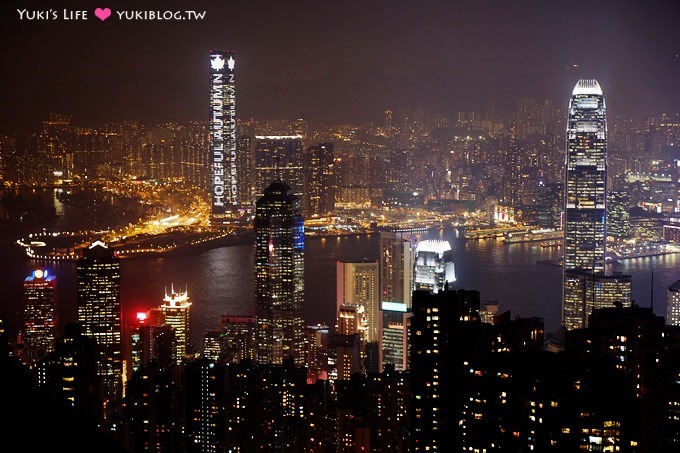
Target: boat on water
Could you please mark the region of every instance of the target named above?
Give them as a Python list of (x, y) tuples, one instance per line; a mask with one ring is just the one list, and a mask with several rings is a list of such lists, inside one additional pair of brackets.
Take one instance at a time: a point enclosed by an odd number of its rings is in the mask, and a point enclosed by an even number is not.
[(505, 243), (512, 243), (526, 242), (539, 241), (543, 241), (547, 243), (556, 242), (560, 242), (563, 235), (563, 230), (543, 229), (537, 229), (519, 233), (509, 233), (505, 235)]
[(562, 245), (562, 241), (560, 240), (551, 240), (549, 241), (544, 241), (540, 243), (540, 246), (546, 248), (560, 247)]
[(639, 243), (641, 244), (627, 245), (619, 245), (608, 247), (606, 258), (607, 262), (619, 261), (624, 259), (643, 258), (676, 253), (680, 253), (680, 248), (677, 244), (661, 243)]

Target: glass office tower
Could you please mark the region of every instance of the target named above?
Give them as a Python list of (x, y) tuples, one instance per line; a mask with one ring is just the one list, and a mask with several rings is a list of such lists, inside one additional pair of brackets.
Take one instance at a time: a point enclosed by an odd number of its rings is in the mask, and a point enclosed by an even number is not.
[(604, 273), (605, 263), (606, 223), (606, 170), (607, 130), (605, 112), (605, 102), (602, 89), (597, 81), (592, 79), (582, 79), (577, 82), (571, 97), (568, 114), (566, 162), (564, 225), (563, 290), (563, 306), (562, 321), (567, 329), (586, 327), (588, 317), (595, 301), (586, 298), (585, 281)]
[(256, 330), (258, 362), (264, 364), (282, 364), (285, 359), (292, 358), (297, 366), (301, 366), (305, 364), (304, 349), (304, 321), (303, 317), (304, 283), (304, 222), (300, 210), (300, 199), (295, 196), (291, 187), (281, 181), (275, 181), (266, 188), (264, 195), (257, 201), (254, 225), (255, 239), (255, 267), (256, 311), (257, 325)]
[(120, 276), (120, 260), (109, 246), (100, 241), (96, 241), (83, 251), (82, 257), (78, 259), (76, 266), (77, 286), (77, 318), (83, 330), (83, 335), (95, 340), (97, 347), (97, 373), (101, 380), (103, 393), (104, 414), (107, 418), (114, 409), (115, 403), (122, 399), (123, 378), (121, 331)]

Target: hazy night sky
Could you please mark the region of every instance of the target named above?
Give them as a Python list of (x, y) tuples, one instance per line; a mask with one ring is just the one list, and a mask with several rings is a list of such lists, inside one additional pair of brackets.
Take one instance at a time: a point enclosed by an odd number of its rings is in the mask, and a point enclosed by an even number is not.
[[(557, 102), (566, 101), (576, 81), (581, 77), (598, 79), (605, 92), (609, 113), (680, 113), (680, 0), (611, 0), (382, 1), (223, 0), (219, 1), (91, 0), (4, 0), (0, 7), (1, 64), (0, 132), (34, 127), (51, 112), (72, 114), (76, 125), (98, 125), (107, 120), (180, 121), (208, 119), (208, 51), (215, 48), (236, 51), (237, 114), (238, 118), (291, 119), (300, 115), (312, 121), (381, 121), (383, 109), (407, 107), (448, 114), (463, 110), (483, 110), (490, 99), (500, 106), (513, 106), (521, 96), (549, 97)], [(206, 11), (204, 21), (120, 21), (117, 11), (188, 10)], [(21, 20), (16, 9), (43, 10), (52, 8), (59, 14), (56, 20)], [(67, 21), (62, 18), (64, 8), (88, 10), (88, 21)], [(114, 14), (104, 22), (93, 16), (96, 7), (110, 7)]]

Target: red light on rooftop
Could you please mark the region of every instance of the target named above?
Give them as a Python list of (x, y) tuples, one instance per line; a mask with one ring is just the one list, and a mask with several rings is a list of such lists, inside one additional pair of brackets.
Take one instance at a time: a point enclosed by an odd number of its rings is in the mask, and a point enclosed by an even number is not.
[(147, 319), (147, 314), (144, 312), (137, 312), (136, 317), (139, 322), (142, 323)]

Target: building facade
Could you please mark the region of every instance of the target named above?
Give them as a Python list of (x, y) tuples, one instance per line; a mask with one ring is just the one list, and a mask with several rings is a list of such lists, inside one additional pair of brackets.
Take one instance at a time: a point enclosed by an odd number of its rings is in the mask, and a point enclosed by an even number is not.
[(319, 215), (325, 215), (334, 211), (335, 201), (335, 181), (334, 158), (334, 147), (332, 143), (320, 143), (319, 145), (308, 147), (305, 159), (305, 212), (306, 216)]
[(408, 363), (407, 355), (408, 351), (406, 327), (411, 308), (411, 300), (414, 283), (414, 261), (415, 253), (411, 241), (394, 232), (381, 232), (379, 244), (380, 306), (381, 311), (379, 347), (381, 368), (387, 365), (394, 365), (396, 371), (400, 371), (405, 369)]
[(672, 326), (680, 326), (680, 279), (671, 284), (668, 288), (667, 293), (667, 305), (666, 324)]
[(123, 374), (121, 332), (120, 277), (120, 260), (109, 246), (100, 241), (96, 241), (86, 248), (76, 264), (77, 288), (77, 318), (82, 328), (83, 336), (95, 339), (98, 354), (97, 365), (97, 373), (101, 381), (103, 403), (105, 408), (104, 417), (110, 416), (122, 397), (123, 383)]
[(57, 321), (55, 309), (56, 301), (56, 276), (50, 274), (46, 269), (35, 269), (24, 281), (24, 292), (25, 304), (23, 316), (23, 333), (22, 337), (23, 345), (22, 359), (25, 363), (38, 360), (52, 351), (54, 346), (56, 325)]
[(607, 131), (603, 91), (597, 81), (592, 79), (582, 79), (577, 82), (570, 100), (568, 114), (565, 187), (563, 281), (563, 302), (562, 323), (568, 329), (581, 328), (587, 324), (587, 317), (591, 310), (590, 301), (585, 299), (582, 282), (584, 274), (603, 274), (605, 269), (606, 226), (606, 173)]
[(257, 325), (256, 329), (257, 357), (258, 362), (264, 364), (281, 364), (286, 359), (293, 359), (295, 364), (300, 366), (305, 363), (304, 350), (304, 321), (303, 317), (304, 285), (304, 221), (300, 211), (299, 199), (289, 185), (276, 180), (266, 188), (264, 195), (257, 201), (254, 225), (255, 235), (255, 280)]
[(301, 198), (304, 191), (304, 182), (302, 136), (298, 135), (282, 136), (255, 136), (255, 193), (257, 198), (263, 196), (267, 187), (275, 181), (281, 181), (291, 187), (295, 195)]
[(366, 342), (377, 342), (379, 338), (380, 315), (378, 265), (378, 261), (338, 261), (336, 266), (337, 306), (338, 312), (343, 305), (361, 305), (364, 309), (364, 315), (367, 321)]
[(436, 293), (444, 289), (446, 284), (455, 282), (455, 270), (453, 261), (452, 250), (449, 242), (441, 240), (425, 240), (417, 243), (415, 254), (415, 264), (414, 281), (415, 289), (429, 290)]
[(211, 213), (215, 221), (219, 223), (224, 217), (237, 211), (240, 204), (238, 164), (236, 132), (235, 93), (235, 76), (234, 69), (235, 63), (234, 52), (217, 50), (209, 52), (210, 68), (210, 164)]
[(192, 304), (189, 301), (188, 291), (175, 291), (172, 285), (170, 295), (166, 292), (163, 299), (163, 304), (159, 307), (163, 315), (165, 324), (171, 326), (175, 334), (175, 361), (179, 366), (191, 351), (190, 338), (190, 308)]

